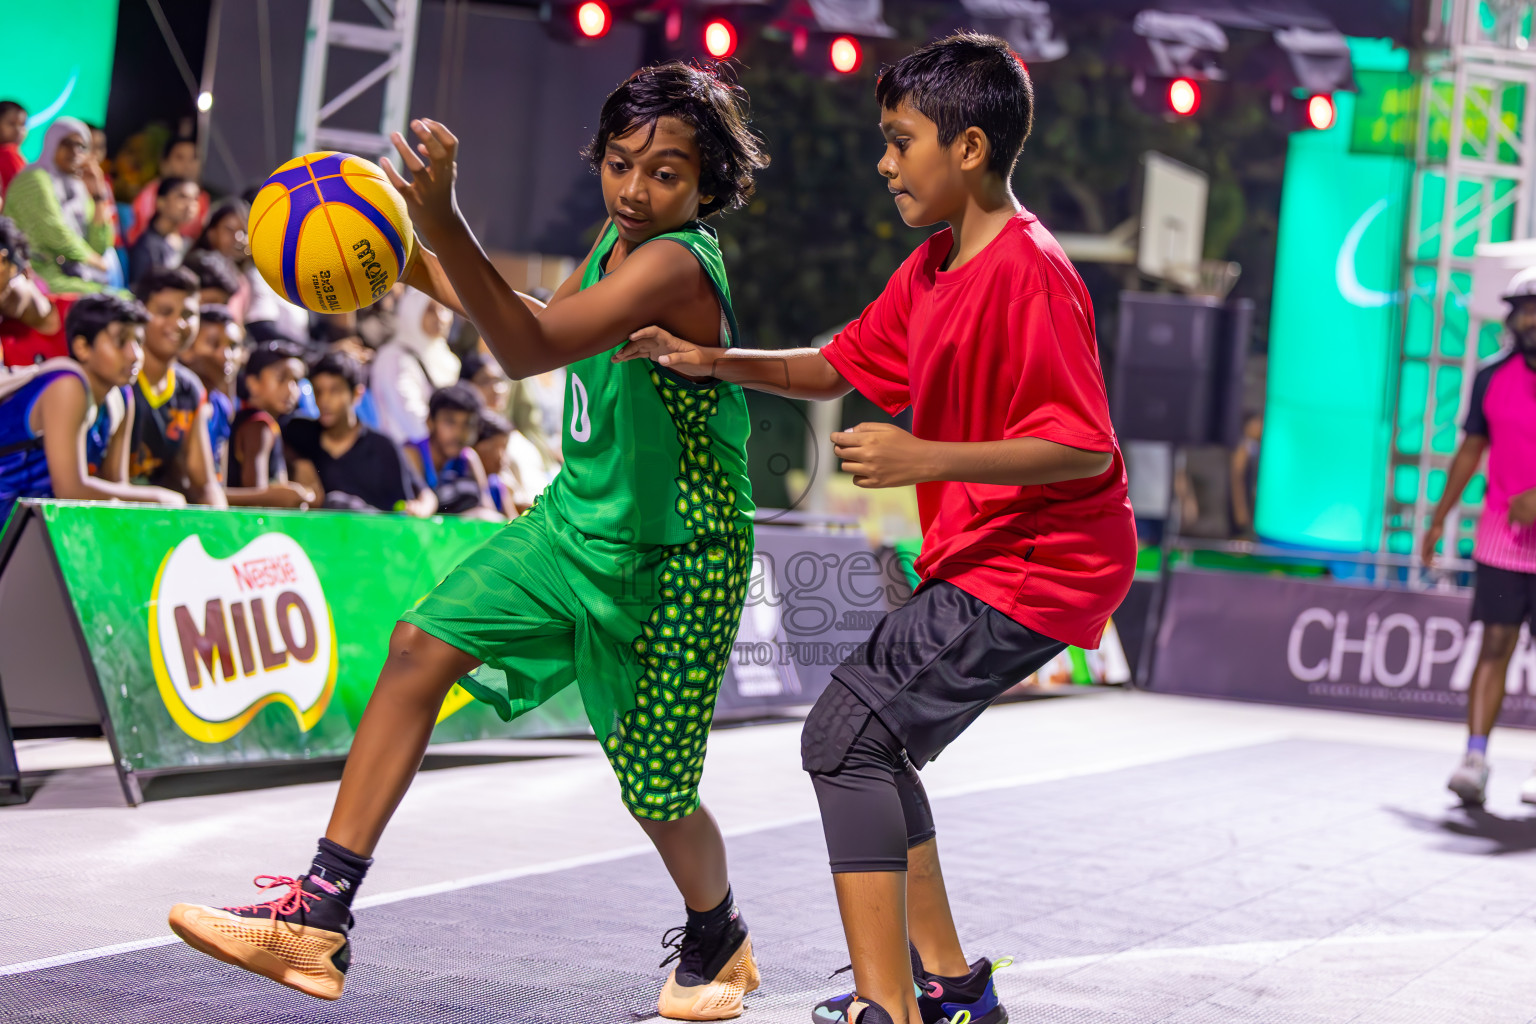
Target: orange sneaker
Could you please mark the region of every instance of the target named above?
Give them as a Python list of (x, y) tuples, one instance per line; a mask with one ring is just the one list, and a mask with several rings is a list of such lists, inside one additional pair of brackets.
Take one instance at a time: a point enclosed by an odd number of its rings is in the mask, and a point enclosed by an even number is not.
[(660, 966), (674, 961), (678, 963), (658, 997), (658, 1013), (664, 1018), (692, 1021), (710, 1021), (734, 1018), (742, 1014), (744, 996), (760, 987), (760, 977), (748, 931), (733, 907), (730, 917), (720, 926), (709, 928), (678, 927), (669, 931), (662, 941), (675, 950)]
[(254, 880), (263, 890), (289, 885), (286, 895), (262, 904), (220, 908), (182, 903), (172, 908), (168, 917), (171, 930), (188, 945), (208, 955), (320, 999), (335, 1000), (342, 995), (350, 957), (348, 933), (352, 924), (350, 909), (336, 897), (338, 890), (325, 880), (309, 875), (294, 878), (265, 875)]

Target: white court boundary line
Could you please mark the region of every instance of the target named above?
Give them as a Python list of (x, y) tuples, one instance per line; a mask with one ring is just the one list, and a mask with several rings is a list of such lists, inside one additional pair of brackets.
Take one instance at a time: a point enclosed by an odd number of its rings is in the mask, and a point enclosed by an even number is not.
[[(930, 787), (931, 799), (945, 799), (1078, 777), (1106, 774), (1142, 766), (1266, 744), (1293, 735), (1280, 729), (1273, 735), (1250, 736), (1237, 740), (1217, 741), (1183, 749), (1173, 754), (1152, 754), (1101, 761), (1083, 768), (1065, 767), (948, 787)], [(648, 843), (616, 848), (604, 852), (455, 879), (360, 898), (355, 905), (358, 910), (525, 877), (561, 872), (652, 852), (654, 848)], [(173, 935), (164, 935), (87, 949), (8, 965), (0, 965), (1, 978), (179, 943), (180, 939)], [(726, 839), (819, 821), (818, 814), (804, 814), (723, 830)], [(1085, 963), (1123, 954), (1104, 954), (1083, 958)], [(1055, 961), (1033, 961), (1016, 964), (1021, 967)], [(1304, 940), (1305, 945), (1320, 940)]]

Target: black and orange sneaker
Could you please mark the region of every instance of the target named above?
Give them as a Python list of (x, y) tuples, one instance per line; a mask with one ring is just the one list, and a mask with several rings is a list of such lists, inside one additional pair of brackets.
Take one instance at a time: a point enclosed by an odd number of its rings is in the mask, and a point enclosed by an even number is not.
[(317, 998), (335, 1000), (342, 995), (350, 957), (348, 934), (353, 922), (350, 908), (338, 897), (340, 890), (333, 884), (312, 874), (295, 877), (263, 875), (253, 881), (262, 890), (288, 886), (286, 895), (260, 904), (220, 908), (180, 903), (171, 909), (168, 923), (175, 934), (194, 949)]
[(663, 944), (674, 950), (660, 965), (677, 964), (658, 998), (658, 1014), (664, 1018), (692, 1021), (724, 1020), (742, 1015), (744, 996), (760, 987), (760, 974), (753, 955), (750, 934), (733, 906), (730, 914), (713, 927), (681, 926), (670, 930), (663, 938)]

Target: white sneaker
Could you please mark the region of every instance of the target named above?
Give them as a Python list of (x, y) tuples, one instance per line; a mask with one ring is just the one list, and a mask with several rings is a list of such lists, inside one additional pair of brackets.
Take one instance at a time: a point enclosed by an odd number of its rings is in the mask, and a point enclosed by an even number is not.
[[(1484, 804), (1489, 771), (1485, 756), (1474, 751), (1468, 751), (1459, 766), (1449, 779), (1447, 788), (1458, 796), (1465, 804), (1480, 805)], [(1527, 786), (1532, 794), (1532, 802), (1536, 802), (1536, 783), (1528, 782)], [(1526, 791), (1522, 790), (1522, 799)]]
[(1536, 771), (1522, 785), (1520, 794), (1520, 798), (1523, 803), (1530, 804), (1536, 804)]

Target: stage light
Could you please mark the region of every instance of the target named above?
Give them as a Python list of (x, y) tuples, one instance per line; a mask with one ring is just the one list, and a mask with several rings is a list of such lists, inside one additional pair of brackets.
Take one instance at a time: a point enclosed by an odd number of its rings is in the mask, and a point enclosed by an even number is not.
[(1199, 86), (1191, 79), (1179, 78), (1170, 83), (1167, 95), (1170, 108), (1179, 116), (1190, 116), (1198, 111), (1201, 99)]
[(857, 70), (861, 62), (862, 56), (861, 48), (857, 40), (849, 36), (838, 36), (830, 45), (830, 57), (833, 68), (839, 73), (848, 74)]
[(208, 112), (211, 108), (213, 104), (213, 96), (211, 92), (205, 91), (201, 91), (197, 97), (196, 102), (197, 109), (201, 112)]
[(729, 58), (736, 50), (738, 43), (738, 34), (731, 22), (722, 18), (716, 18), (709, 21), (704, 28), (704, 47), (708, 54), (717, 61)]
[(586, 0), (576, 9), (576, 25), (582, 36), (591, 39), (599, 38), (607, 34), (612, 25), (612, 17), (609, 7), (600, 0)]
[(1336, 109), (1331, 96), (1319, 94), (1313, 96), (1308, 100), (1306, 109), (1307, 121), (1310, 126), (1317, 130), (1326, 130), (1332, 127), (1336, 121)]

